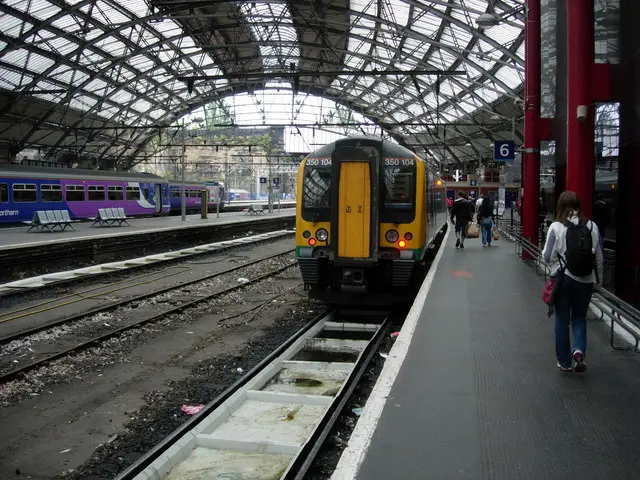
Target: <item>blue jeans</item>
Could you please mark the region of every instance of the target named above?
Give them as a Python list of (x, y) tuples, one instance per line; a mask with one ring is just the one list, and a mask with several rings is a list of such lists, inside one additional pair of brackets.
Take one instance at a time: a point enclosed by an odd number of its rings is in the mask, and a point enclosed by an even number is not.
[(480, 224), (481, 228), (482, 238), (482, 244), (491, 244), (492, 238), (492, 229), (493, 223), (491, 218), (483, 218)]
[(579, 282), (565, 275), (555, 300), (555, 330), (556, 352), (557, 359), (561, 366), (570, 368), (572, 355), (569, 327), (573, 329), (573, 351), (579, 350), (586, 355), (586, 343), (587, 339), (586, 318), (594, 284)]

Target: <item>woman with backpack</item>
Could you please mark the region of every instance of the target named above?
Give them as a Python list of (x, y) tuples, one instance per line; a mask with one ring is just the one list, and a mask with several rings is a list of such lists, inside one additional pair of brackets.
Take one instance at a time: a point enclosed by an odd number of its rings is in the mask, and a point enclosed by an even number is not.
[(492, 239), (492, 230), (494, 222), (493, 206), (490, 198), (486, 195), (482, 200), (478, 208), (477, 216), (477, 220), (480, 225), (482, 234), (482, 241), (483, 247), (490, 247)]
[[(556, 210), (556, 218), (549, 228), (543, 253), (544, 262), (552, 265), (550, 275), (557, 278), (553, 301), (555, 309), (555, 335), (557, 366), (563, 371), (572, 371), (572, 358), (577, 372), (585, 372), (586, 336), (586, 317), (595, 281), (600, 282), (603, 270), (603, 259), (600, 236), (597, 226), (583, 216), (580, 210), (580, 199), (574, 191), (565, 191), (559, 197)], [(571, 351), (570, 324), (573, 332), (573, 349)]]

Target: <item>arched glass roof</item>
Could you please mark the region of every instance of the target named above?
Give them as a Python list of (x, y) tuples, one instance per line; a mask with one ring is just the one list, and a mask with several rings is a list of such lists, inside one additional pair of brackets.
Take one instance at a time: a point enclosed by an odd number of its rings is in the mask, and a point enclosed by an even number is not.
[[(3, 0), (0, 5), (0, 142), (11, 142), (14, 149), (39, 146), (51, 157), (68, 150), (80, 155), (114, 159), (129, 165), (147, 149), (153, 136), (186, 115), (199, 116), (203, 106), (214, 102), (224, 114), (219, 123), (310, 126), (346, 133), (361, 132), (360, 123), (379, 125), (378, 131), (410, 146), (426, 149), (437, 158), (462, 160), (484, 154), (494, 138), (512, 138), (512, 118), (520, 119), (524, 61), (523, 0), (276, 0), (261, 2), (202, 0)], [(500, 23), (489, 30), (478, 28), (475, 19), (484, 13), (492, 13)]]

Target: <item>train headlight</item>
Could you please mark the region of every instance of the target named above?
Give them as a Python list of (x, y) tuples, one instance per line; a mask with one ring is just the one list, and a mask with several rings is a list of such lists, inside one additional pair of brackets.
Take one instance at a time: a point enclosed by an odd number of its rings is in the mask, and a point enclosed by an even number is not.
[(394, 243), (399, 239), (399, 235), (397, 231), (395, 230), (390, 230), (386, 232), (385, 236), (386, 240), (390, 243)]
[(302, 235), (303, 235), (304, 238), (309, 238), (311, 236), (311, 232), (307, 230), (305, 231), (304, 231)]
[(322, 228), (317, 230), (315, 235), (316, 237), (319, 241), (323, 242), (327, 241), (328, 237), (328, 233), (326, 229), (322, 229)]
[(405, 248), (406, 246), (406, 242), (405, 240), (401, 240), (398, 242), (398, 246), (401, 248)]
[(404, 234), (404, 239), (407, 241), (411, 241), (413, 237), (412, 233), (408, 232)]
[(308, 244), (311, 246), (315, 246), (317, 242), (315, 238), (311, 238), (308, 240)]

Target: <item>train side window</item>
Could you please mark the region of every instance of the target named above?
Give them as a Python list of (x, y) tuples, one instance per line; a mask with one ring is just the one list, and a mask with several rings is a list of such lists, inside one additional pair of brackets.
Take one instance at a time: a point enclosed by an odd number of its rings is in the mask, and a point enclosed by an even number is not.
[(176, 189), (171, 189), (171, 190), (170, 194), (171, 198), (180, 198), (180, 189), (178, 188), (174, 188)]
[(9, 195), (8, 184), (4, 183), (0, 183), (0, 203), (8, 203), (9, 199)]
[(87, 187), (88, 191), (88, 201), (105, 201), (105, 187), (101, 185), (91, 185)]
[(85, 201), (85, 189), (83, 185), (68, 185), (65, 187), (66, 193), (66, 202), (78, 202)]
[(44, 185), (44, 184), (40, 186), (41, 202), (62, 202), (62, 185)]
[(36, 202), (37, 200), (37, 188), (35, 184), (14, 184), (12, 189), (13, 189), (13, 202), (27, 203)]
[(139, 187), (135, 187), (127, 186), (126, 189), (126, 200), (140, 200), (140, 189)]
[(109, 186), (108, 189), (108, 200), (113, 201), (119, 201), (123, 200), (124, 197), (123, 192), (123, 187), (121, 186)]

